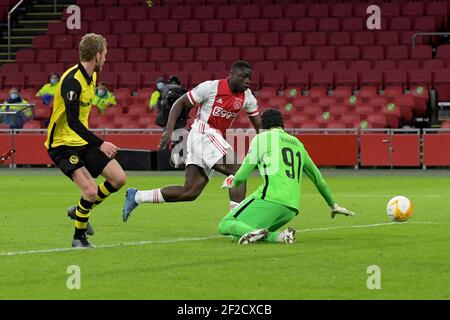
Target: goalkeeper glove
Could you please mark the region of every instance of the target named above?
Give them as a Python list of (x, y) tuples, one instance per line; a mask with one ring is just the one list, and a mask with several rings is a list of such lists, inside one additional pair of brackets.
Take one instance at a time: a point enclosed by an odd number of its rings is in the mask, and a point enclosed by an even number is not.
[(234, 175), (229, 175), (224, 181), (221, 187), (221, 189), (227, 188), (229, 189), (233, 187), (233, 183)]
[(354, 213), (351, 211), (343, 207), (341, 207), (336, 203), (332, 206), (330, 206), (331, 212), (331, 216), (332, 220), (337, 214), (342, 214), (346, 216), (354, 216)]

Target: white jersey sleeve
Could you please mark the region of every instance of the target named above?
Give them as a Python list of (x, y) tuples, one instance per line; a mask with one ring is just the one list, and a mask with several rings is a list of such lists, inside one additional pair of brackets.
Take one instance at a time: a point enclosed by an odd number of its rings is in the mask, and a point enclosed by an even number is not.
[(213, 81), (206, 81), (201, 83), (194, 88), (190, 91), (187, 94), (190, 101), (193, 105), (198, 104), (202, 104), (206, 101), (210, 99), (212, 95), (215, 95), (217, 91), (217, 81), (211, 80)]
[(245, 97), (244, 108), (248, 116), (255, 116), (259, 114), (258, 109), (258, 104), (256, 99), (250, 90), (248, 88), (245, 93)]

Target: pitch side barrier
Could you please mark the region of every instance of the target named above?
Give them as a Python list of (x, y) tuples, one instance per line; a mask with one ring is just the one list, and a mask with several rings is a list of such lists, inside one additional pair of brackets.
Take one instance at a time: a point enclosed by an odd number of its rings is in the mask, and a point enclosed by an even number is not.
[[(444, 167), (450, 166), (450, 129), (304, 129), (295, 129), (285, 129), (300, 139), (318, 166), (349, 167), (408, 167), (413, 168)], [(47, 129), (0, 129), (0, 154), (13, 150), (17, 151), (3, 165), (13, 167), (17, 165), (48, 165), (52, 164), (43, 145), (46, 138)], [(98, 136), (124, 149), (157, 150), (163, 129), (92, 129)], [(256, 132), (251, 129), (236, 129), (227, 132), (227, 140), (236, 151), (236, 161), (241, 161), (248, 149), (249, 144)], [(177, 140), (186, 141), (188, 130), (180, 131), (175, 137)], [(181, 151), (184, 143), (180, 143), (177, 148)]]

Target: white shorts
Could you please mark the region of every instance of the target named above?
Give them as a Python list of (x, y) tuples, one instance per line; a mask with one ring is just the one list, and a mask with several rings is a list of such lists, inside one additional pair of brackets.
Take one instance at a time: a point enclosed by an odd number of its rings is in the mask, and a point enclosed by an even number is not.
[(187, 143), (186, 166), (193, 164), (203, 168), (209, 179), (213, 176), (214, 170), (211, 168), (222, 159), (229, 151), (233, 151), (231, 147), (221, 134), (215, 131), (209, 130), (204, 133), (202, 133), (192, 127), (188, 136)]

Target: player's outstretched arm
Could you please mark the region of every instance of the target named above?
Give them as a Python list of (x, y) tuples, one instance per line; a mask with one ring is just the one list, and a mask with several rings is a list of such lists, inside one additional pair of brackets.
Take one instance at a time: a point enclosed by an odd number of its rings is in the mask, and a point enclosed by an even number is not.
[(260, 114), (257, 114), (253, 116), (249, 116), (249, 118), (251, 122), (257, 133), (259, 133), (261, 128), (261, 118)]

